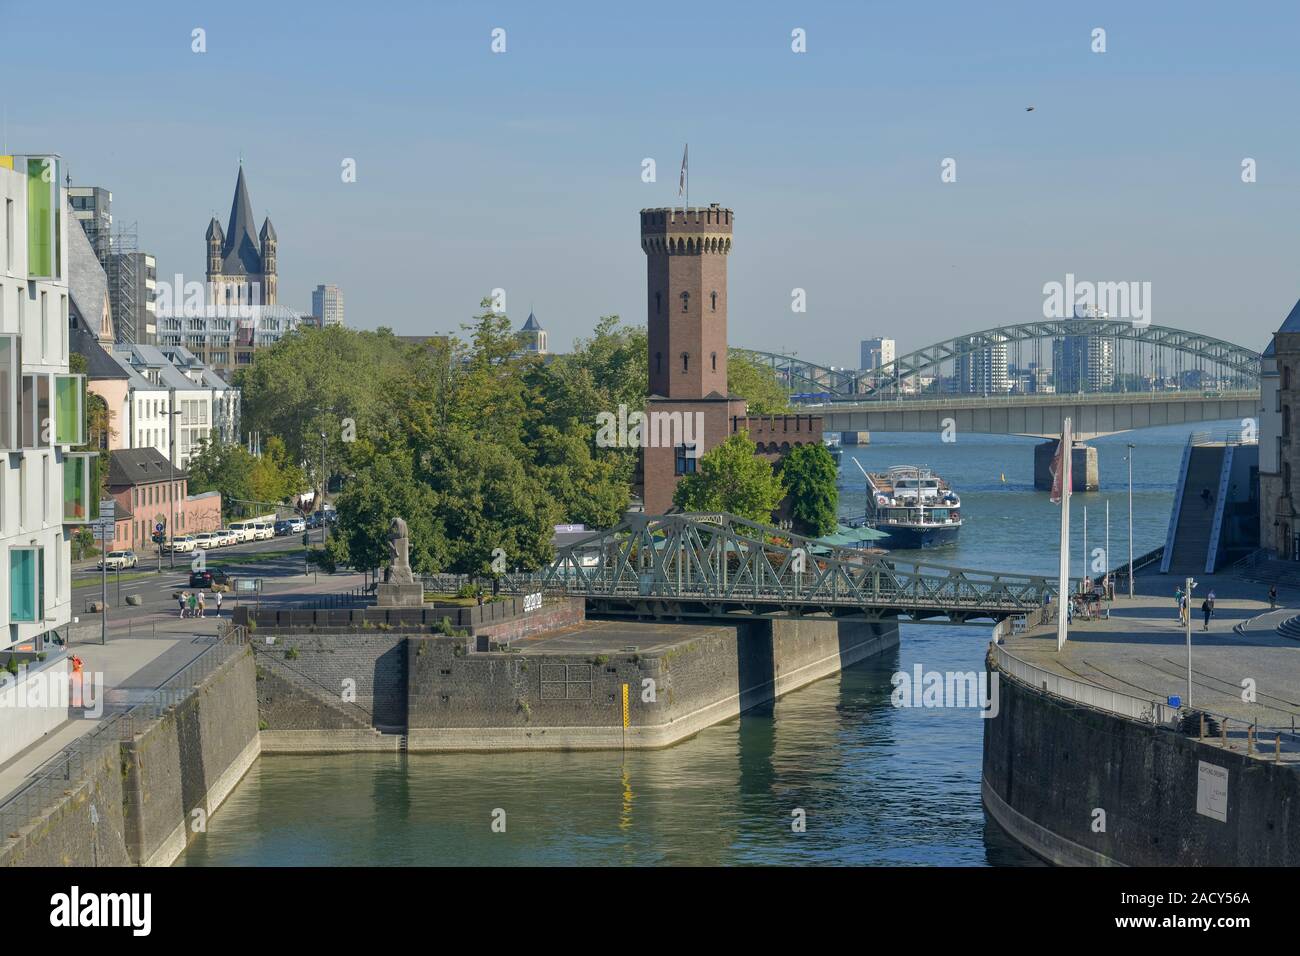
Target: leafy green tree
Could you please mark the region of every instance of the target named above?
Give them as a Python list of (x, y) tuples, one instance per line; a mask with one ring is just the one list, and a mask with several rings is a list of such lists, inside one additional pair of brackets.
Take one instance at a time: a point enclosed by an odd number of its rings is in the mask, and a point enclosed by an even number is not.
[(267, 504), (286, 501), (306, 487), (301, 469), (289, 461), (282, 441), (272, 436), (266, 443), (262, 457), (255, 456), (241, 444), (203, 441), (198, 454), (189, 461), (189, 488), (191, 495), (213, 490), (221, 492), (223, 513), (229, 517), (245, 514), (252, 503)]
[(837, 476), (838, 471), (831, 453), (820, 443), (795, 446), (781, 461), (778, 474), (789, 498), (790, 512), (797, 533), (813, 536), (820, 536), (834, 532), (837, 526), (838, 500)]
[(387, 536), (392, 518), (401, 516), (407, 523), (410, 540), (410, 559), (413, 570), (421, 573), (442, 570), (448, 561), (447, 542), (434, 518), (436, 497), (428, 486), (417, 480), (411, 453), (405, 449), (377, 453), (368, 446), (357, 451), (363, 459), (335, 502), (339, 516), (337, 528), (330, 536), (329, 545), (336, 562), (349, 564), (359, 569), (378, 569), (388, 561)]
[(750, 440), (746, 431), (741, 430), (699, 458), (696, 472), (683, 477), (675, 489), (674, 504), (685, 511), (726, 512), (762, 523), (771, 522), (772, 512), (780, 505), (785, 489), (768, 462), (756, 454), (756, 444)]
[(789, 393), (779, 380), (771, 367), (740, 353), (729, 352), (727, 366), (728, 389), (730, 393), (746, 399), (748, 414), (759, 415), (780, 414), (790, 411)]

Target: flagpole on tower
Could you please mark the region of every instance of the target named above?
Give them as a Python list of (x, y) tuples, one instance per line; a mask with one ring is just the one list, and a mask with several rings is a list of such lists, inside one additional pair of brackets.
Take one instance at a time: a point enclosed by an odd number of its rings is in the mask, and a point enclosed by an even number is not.
[(1053, 462), (1052, 475), (1053, 479), (1051, 501), (1061, 505), (1058, 590), (1059, 596), (1057, 637), (1058, 651), (1062, 649), (1068, 637), (1069, 595), (1069, 502), (1072, 490), (1072, 449), (1071, 418), (1066, 418), (1063, 423), (1062, 436)]

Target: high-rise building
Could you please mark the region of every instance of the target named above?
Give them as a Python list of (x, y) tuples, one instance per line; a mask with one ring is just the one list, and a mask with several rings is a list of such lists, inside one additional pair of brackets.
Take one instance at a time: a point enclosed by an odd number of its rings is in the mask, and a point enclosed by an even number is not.
[(206, 272), (212, 304), (220, 306), (248, 305), (276, 305), (278, 279), (276, 259), (277, 236), (269, 218), (264, 219), (260, 232), (254, 233), (254, 218), (243, 168), (240, 164), (228, 225), (224, 231), (215, 216), (211, 219), (206, 233), (207, 267)]
[(876, 337), (861, 340), (860, 370), (865, 371), (878, 369), (885, 365), (893, 363), (896, 357), (896, 345), (895, 340), (889, 338)]
[[(84, 382), (82, 376), (69, 374), (68, 214), (57, 155), (0, 155), (0, 451), (0, 562), (4, 562), (0, 580), (0, 649), (20, 654), (35, 667), (37, 653), (46, 653), (52, 633), (70, 622), (72, 588), (69, 531), (95, 517), (97, 498), (91, 479), (93, 455), (72, 451), (86, 441)], [(0, 734), (0, 761), (12, 756), (13, 736)], [(37, 736), (52, 728), (31, 726), (24, 717), (23, 727)], [(67, 720), (66, 708), (50, 717), (60, 723)], [(58, 667), (59, 651), (49, 654)]]
[(1005, 343), (999, 343), (962, 354), (956, 360), (956, 390), (964, 393), (985, 395), (1006, 394), (1010, 389), (1010, 380), (1008, 376), (1008, 351)]
[(344, 303), (342, 291), (335, 285), (319, 284), (312, 294), (312, 314), (319, 319), (321, 328), (344, 325)]
[(136, 224), (120, 225), (114, 230), (111, 209), (113, 194), (103, 187), (69, 185), (67, 192), (73, 217), (79, 222), (106, 276), (111, 308), (111, 321), (118, 343), (154, 344), (157, 340), (155, 295), (156, 265), (154, 255), (138, 251)]

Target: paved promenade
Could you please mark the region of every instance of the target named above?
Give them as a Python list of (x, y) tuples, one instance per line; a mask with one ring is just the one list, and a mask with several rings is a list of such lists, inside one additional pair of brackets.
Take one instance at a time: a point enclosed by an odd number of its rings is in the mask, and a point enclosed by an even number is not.
[[(1267, 587), (1233, 575), (1199, 576), (1193, 599), (1191, 708), (1229, 717), (1229, 746), (1244, 749), (1246, 727), (1253, 723), (1259, 727), (1257, 748), (1272, 756), (1275, 730), (1300, 730), (1300, 642), (1282, 636), (1274, 629), (1282, 620), (1300, 614), (1300, 588), (1278, 588), (1279, 612), (1269, 612)], [(1178, 619), (1174, 593), (1183, 580), (1172, 575), (1138, 573), (1135, 600), (1117, 595), (1108, 619), (1074, 620), (1066, 646), (1057, 653), (1055, 624), (1005, 639), (1004, 647), (1013, 656), (1051, 672), (1144, 699), (1163, 700), (1174, 694), (1187, 700), (1187, 657), (1185, 631)], [(1216, 593), (1216, 612), (1207, 631), (1202, 630), (1201, 600), (1211, 589)], [(1284, 760), (1300, 762), (1300, 738), (1285, 734), (1282, 741)], [(1247, 680), (1254, 682), (1254, 700), (1243, 699)]]

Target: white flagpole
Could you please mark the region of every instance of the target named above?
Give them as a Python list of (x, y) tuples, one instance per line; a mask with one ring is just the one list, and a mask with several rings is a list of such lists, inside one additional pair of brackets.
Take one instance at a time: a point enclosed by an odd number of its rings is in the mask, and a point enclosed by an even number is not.
[(1057, 631), (1058, 651), (1062, 649), (1068, 637), (1068, 611), (1070, 598), (1069, 583), (1069, 505), (1072, 488), (1072, 449), (1071, 418), (1066, 418), (1063, 423), (1061, 443), (1061, 479), (1061, 521), (1059, 555), (1059, 575), (1058, 588), (1060, 599), (1058, 610), (1058, 626)]

